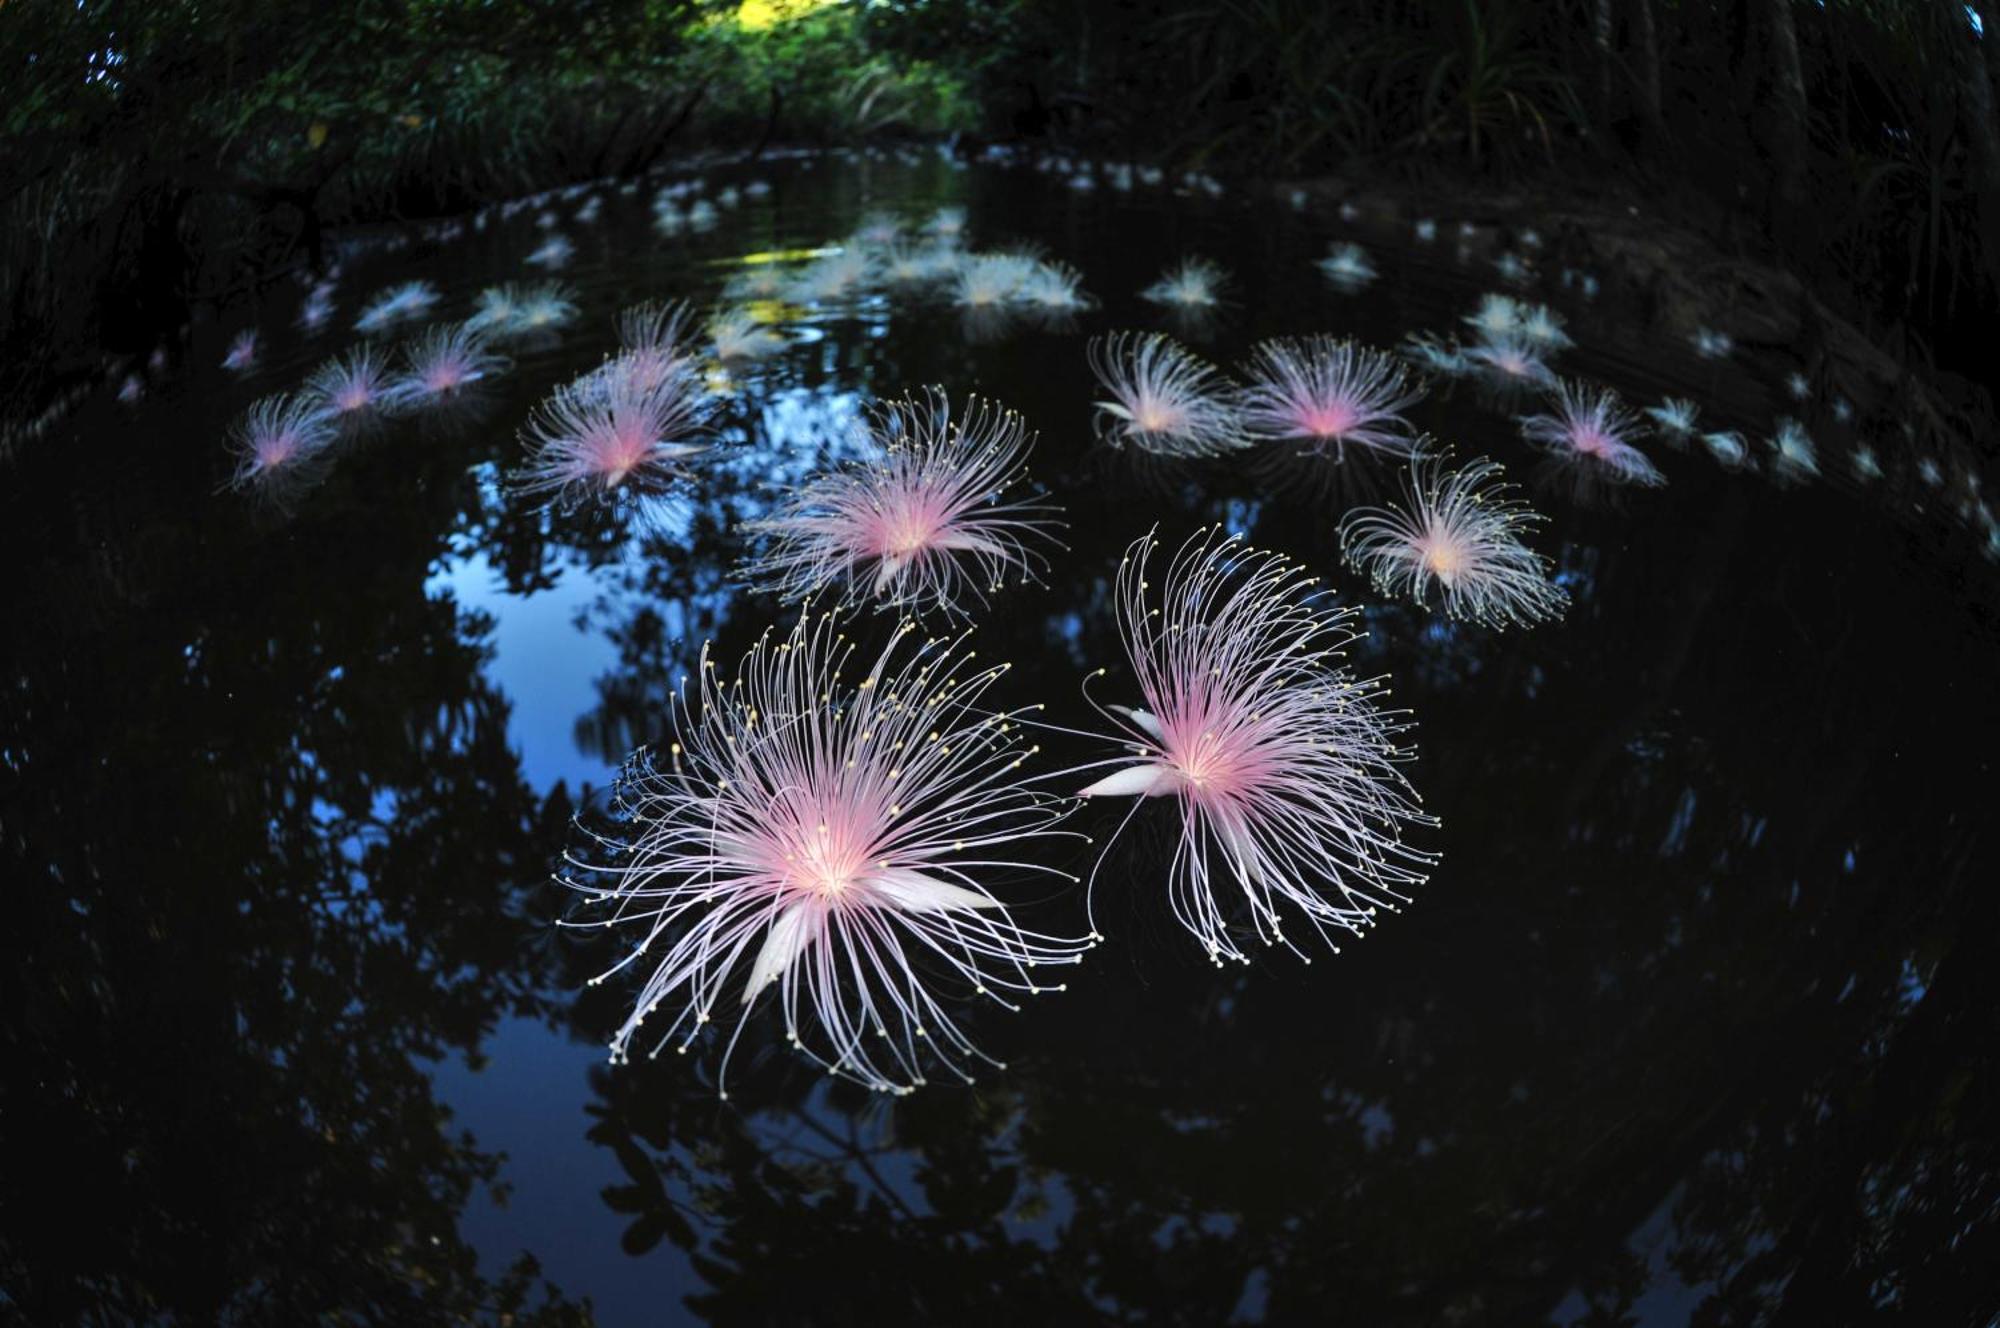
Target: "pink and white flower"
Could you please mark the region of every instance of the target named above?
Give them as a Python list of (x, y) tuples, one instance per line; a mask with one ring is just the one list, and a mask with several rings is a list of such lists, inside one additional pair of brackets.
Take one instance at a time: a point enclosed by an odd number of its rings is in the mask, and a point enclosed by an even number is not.
[(1403, 838), (1411, 827), (1434, 825), (1401, 772), (1412, 753), (1395, 742), (1408, 725), (1401, 712), (1383, 708), (1384, 680), (1358, 679), (1341, 663), (1340, 649), (1357, 637), (1347, 625), (1354, 613), (1327, 608), (1315, 577), (1280, 555), (1253, 549), (1212, 529), (1197, 533), (1175, 553), (1156, 584), (1150, 563), (1159, 543), (1149, 535), (1131, 545), (1118, 570), (1114, 603), (1139, 705), (1099, 705), (1131, 754), (1099, 763), (1118, 767), (1081, 790), (1080, 797), (1158, 799), (1174, 806), (1182, 831), (1165, 883), (1174, 913), (1216, 963), (1249, 960), (1240, 943), (1245, 927), (1266, 945), (1301, 951), (1284, 926), (1297, 915), (1324, 939), (1368, 934), (1381, 910), (1397, 911), (1435, 859)]
[(923, 639), (909, 622), (853, 677), (858, 648), (823, 614), (753, 646), (731, 681), (720, 679), (705, 647), (692, 703), (684, 685), (674, 701), (665, 753), (635, 756), (621, 782), (619, 802), (630, 835), (598, 838), (591, 859), (572, 858), (566, 881), (607, 916), (572, 920), (566, 925), (628, 928), (641, 936), (631, 953), (592, 983), (631, 967), (647, 973), (633, 1010), (611, 1041), (614, 1062), (629, 1059), (634, 1042), (687, 1053), (706, 1024), (734, 1017), (718, 1077), (726, 1098), (728, 1063), (761, 994), (774, 988), (788, 1043), (825, 1069), (879, 1091), (905, 1093), (922, 1084), (932, 1062), (970, 1082), (972, 1061), (987, 1060), (955, 1022), (956, 1003), (979, 998), (1016, 1010), (1019, 996), (1063, 989), (1043, 971), (1077, 962), (1091, 942), (1046, 935), (1018, 927), (993, 885), (1006, 877), (1053, 871), (1026, 859), (1024, 850), (1055, 835), (1063, 802), (1029, 787), (1016, 774), (1029, 749), (1013, 716), (986, 708), (985, 696), (1007, 666), (974, 667), (962, 640)]

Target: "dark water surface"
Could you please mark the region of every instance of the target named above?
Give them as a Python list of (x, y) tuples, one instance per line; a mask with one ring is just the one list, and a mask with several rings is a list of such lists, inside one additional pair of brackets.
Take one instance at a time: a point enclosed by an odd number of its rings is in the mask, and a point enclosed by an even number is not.
[[(1995, 585), (1975, 538), (1887, 435), (1810, 415), (1826, 478), (1783, 487), (1768, 474), (1649, 444), (1670, 483), (1607, 502), (1541, 483), (1508, 415), (1462, 387), (1436, 390), (1415, 417), (1463, 455), (1491, 454), (1523, 480), (1575, 605), (1565, 622), (1501, 636), (1382, 603), (1338, 563), (1340, 495), (1231, 464), (1152, 466), (1091, 448), (1086, 334), (1168, 324), (1135, 293), (1188, 251), (1231, 269), (1235, 298), (1201, 348), (1228, 364), (1263, 335), (1328, 331), (1388, 346), (1416, 328), (1449, 330), (1493, 282), (1486, 246), (1460, 261), (1447, 215), (1435, 245), (1246, 199), (1068, 190), (1058, 176), (922, 162), (798, 161), (714, 173), (775, 184), (702, 235), (655, 236), (645, 196), (608, 195), (598, 223), (569, 221), (582, 317), (459, 414), (391, 422), (284, 512), (225, 491), (224, 430), (246, 405), (348, 345), (359, 300), (397, 279), (434, 279), (457, 318), (484, 284), (534, 278), (532, 210), (445, 244), (350, 257), (333, 330), (293, 331), (298, 290), (263, 307), (264, 364), (244, 381), (216, 369), (232, 325), (197, 328), (189, 368), (130, 410), (106, 400), (5, 474), (0, 517), (12, 587), (0, 705), (6, 922), (0, 929), (0, 1316), (31, 1322), (498, 1322), (498, 1302), (466, 1290), (527, 1254), (604, 1323), (1294, 1322), (1371, 1324), (1999, 1323), (2000, 971), (1995, 965)], [(576, 813), (665, 721), (664, 700), (706, 636), (726, 662), (787, 611), (732, 584), (736, 524), (844, 448), (844, 426), (866, 401), (930, 383), (1000, 398), (1041, 431), (1031, 467), (1070, 523), (1046, 588), (1008, 589), (977, 625), (981, 656), (1014, 661), (1002, 699), (1080, 722), (1082, 674), (1119, 661), (1106, 583), (1131, 538), (1221, 521), (1324, 572), (1369, 628), (1352, 658), (1416, 715), (1414, 782), (1441, 821), (1441, 865), (1410, 909), (1337, 958), (1214, 970), (1168, 914), (1160, 889), (1169, 819), (1140, 817), (1098, 882), (1104, 947), (1019, 1017), (968, 1016), (968, 1030), (1010, 1068), (891, 1102), (811, 1074), (756, 1020), (718, 1102), (710, 1054), (611, 1069), (603, 1051), (632, 987), (583, 988), (612, 951), (551, 925), (572, 903), (548, 875)], [(739, 259), (836, 243), (873, 210), (916, 221), (944, 202), (968, 207), (972, 245), (1037, 240), (1104, 302), (1073, 328), (971, 338), (946, 303), (871, 293), (793, 321), (787, 351), (724, 383), (726, 447), (685, 490), (632, 508), (549, 515), (504, 488), (532, 404), (611, 349), (613, 313), (640, 298), (711, 298)], [(1635, 321), (1621, 291), (1570, 300), (1544, 283), (1580, 344), (1557, 362), (1648, 404), (1670, 390), (1759, 439), (1784, 412), (1780, 362), (1707, 362)], [(1336, 294), (1310, 266), (1333, 237), (1369, 243), (1384, 275), (1360, 294)], [(1082, 898), (1040, 889), (1022, 923), (1075, 933)], [(1846, 478), (1857, 438), (1879, 450), (1889, 475), (1866, 486)], [(1103, 834), (1125, 808), (1086, 806), (1076, 825)]]

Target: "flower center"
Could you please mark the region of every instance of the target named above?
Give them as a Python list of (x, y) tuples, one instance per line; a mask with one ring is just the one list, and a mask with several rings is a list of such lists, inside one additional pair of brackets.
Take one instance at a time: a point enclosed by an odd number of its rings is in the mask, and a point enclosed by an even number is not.
[(1340, 401), (1313, 403), (1300, 414), (1300, 421), (1306, 433), (1321, 439), (1338, 439), (1354, 427), (1357, 414), (1348, 403)]

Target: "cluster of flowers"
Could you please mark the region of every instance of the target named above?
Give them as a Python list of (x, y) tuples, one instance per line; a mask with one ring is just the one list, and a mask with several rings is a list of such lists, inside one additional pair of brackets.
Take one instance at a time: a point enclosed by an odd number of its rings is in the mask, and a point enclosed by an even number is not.
[[(1302, 567), (1212, 529), (1197, 533), (1156, 569), (1157, 539), (1137, 539), (1119, 564), (1113, 594), (1132, 704), (1098, 705), (1116, 753), (1071, 771), (1024, 773), (1050, 723), (1037, 706), (993, 706), (1008, 666), (974, 662), (967, 634), (927, 635), (923, 618), (964, 619), (1006, 580), (1033, 581), (1060, 514), (1022, 495), (1032, 438), (1019, 415), (988, 402), (955, 407), (937, 387), (878, 406), (872, 423), (879, 454), (821, 477), (756, 526), (767, 547), (745, 564), (750, 579), (803, 606), (790, 630), (766, 632), (730, 676), (705, 653), (675, 699), (664, 750), (637, 754), (620, 779), (618, 833), (594, 832), (564, 877), (587, 903), (568, 926), (637, 928), (641, 938), (598, 982), (630, 967), (645, 974), (636, 1003), (613, 1040), (613, 1059), (690, 1048), (721, 1007), (731, 1015), (721, 1077), (763, 990), (775, 987), (788, 1043), (827, 1070), (884, 1092), (910, 1092), (935, 1065), (968, 1080), (982, 1055), (959, 1022), (964, 997), (1015, 1009), (1021, 996), (1063, 988), (1044, 973), (1079, 961), (1102, 934), (1056, 935), (1020, 926), (996, 887), (1052, 869), (1026, 851), (1056, 835), (1079, 799), (1154, 799), (1174, 807), (1182, 836), (1165, 881), (1172, 909), (1214, 962), (1247, 961), (1246, 941), (1307, 954), (1285, 927), (1297, 923), (1328, 941), (1363, 936), (1406, 901), (1435, 858), (1406, 835), (1432, 823), (1404, 777), (1406, 716), (1384, 706), (1384, 680), (1356, 678), (1341, 661), (1353, 611), (1335, 610)], [(868, 602), (897, 611), (901, 623), (878, 653), (863, 656), (842, 625), (851, 609)], [(1066, 799), (1044, 785), (1084, 771), (1092, 777)]]

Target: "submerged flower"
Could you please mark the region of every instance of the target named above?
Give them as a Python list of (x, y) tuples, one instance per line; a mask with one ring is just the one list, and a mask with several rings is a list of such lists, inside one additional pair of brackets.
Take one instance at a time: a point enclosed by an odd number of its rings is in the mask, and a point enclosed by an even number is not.
[(434, 326), (406, 350), (407, 375), (400, 389), (413, 403), (426, 404), (446, 399), (508, 368), (507, 360), (490, 349), (480, 333), (464, 324)]
[(1141, 292), (1142, 298), (1155, 303), (1188, 308), (1211, 309), (1219, 305), (1228, 277), (1218, 265), (1200, 257), (1187, 257), (1169, 269), (1160, 279)]
[(1579, 468), (1593, 476), (1621, 483), (1655, 486), (1665, 484), (1665, 477), (1631, 441), (1639, 431), (1638, 419), (1610, 389), (1592, 388), (1569, 382), (1558, 382), (1549, 401), (1553, 412), (1522, 417), (1519, 422), (1524, 439), (1550, 454), (1560, 464)]
[(765, 551), (744, 565), (750, 579), (787, 600), (799, 600), (838, 584), (847, 595), (920, 614), (936, 609), (963, 616), (967, 600), (983, 600), (1011, 575), (1030, 580), (1045, 562), (1035, 545), (1053, 539), (1054, 509), (1007, 495), (1026, 480), (1023, 463), (1034, 441), (1020, 415), (977, 399), (956, 419), (941, 387), (889, 403), (877, 411), (874, 430), (883, 454), (822, 475), (788, 497), (772, 516), (750, 523), (749, 530), (769, 538)]
[(1226, 380), (1217, 370), (1163, 333), (1119, 333), (1093, 338), (1086, 349), (1090, 364), (1110, 399), (1096, 402), (1096, 432), (1100, 439), (1117, 447), (1127, 444), (1158, 454), (1183, 457), (1213, 456), (1248, 444)]
[(1339, 536), (1348, 565), (1369, 574), (1379, 594), (1408, 597), (1424, 607), (1433, 588), (1446, 615), (1499, 627), (1524, 626), (1563, 615), (1568, 595), (1549, 580), (1547, 562), (1524, 544), (1521, 537), (1544, 519), (1514, 499), (1499, 464), (1480, 458), (1449, 474), (1437, 459), (1417, 459), (1404, 483), (1404, 506), (1355, 509), (1342, 520)]
[(363, 343), (341, 358), (326, 362), (308, 378), (307, 388), (321, 399), (325, 408), (335, 416), (350, 419), (394, 407), (402, 398), (404, 389), (391, 381), (387, 359), (372, 345)]
[(1394, 913), (1435, 858), (1403, 842), (1408, 827), (1432, 824), (1399, 769), (1411, 754), (1394, 742), (1408, 724), (1378, 704), (1386, 690), (1381, 679), (1358, 680), (1339, 662), (1353, 612), (1326, 608), (1316, 579), (1282, 556), (1249, 548), (1212, 530), (1195, 534), (1174, 556), (1157, 585), (1150, 580), (1149, 561), (1158, 544), (1150, 535), (1134, 543), (1121, 562), (1113, 599), (1142, 706), (1100, 706), (1134, 754), (1080, 792), (1085, 797), (1133, 796), (1172, 799), (1181, 819), (1181, 840), (1168, 871), (1168, 894), (1175, 914), (1214, 959), (1248, 961), (1233, 925), (1245, 912), (1258, 940), (1302, 953), (1282, 928), (1293, 910), (1326, 940), (1334, 930), (1363, 936), (1384, 907)]
[[(643, 1033), (653, 1056), (670, 1043), (683, 1054), (720, 1011), (736, 1011), (718, 1078), (726, 1098), (728, 1062), (762, 992), (775, 986), (789, 1044), (827, 1070), (879, 1091), (906, 1092), (922, 1084), (932, 1061), (970, 1082), (969, 1062), (985, 1059), (954, 1020), (951, 998), (981, 997), (1016, 1010), (1016, 996), (1062, 989), (1035, 970), (1076, 963), (1091, 942), (1042, 935), (1017, 926), (991, 884), (1010, 875), (1052, 871), (1024, 857), (1037, 843), (1057, 835), (1061, 802), (1026, 787), (1015, 773), (1027, 754), (1016, 721), (984, 700), (1007, 666), (973, 667), (961, 640), (920, 640), (906, 623), (857, 680), (849, 675), (857, 648), (824, 616), (754, 645), (730, 682), (719, 678), (704, 648), (693, 702), (682, 685), (669, 712), (668, 760), (637, 755), (620, 784), (619, 807), (631, 829), (625, 839), (598, 838), (604, 861), (573, 861), (566, 881), (607, 917), (572, 919), (570, 926), (627, 927), (641, 936), (631, 953), (592, 984), (630, 966), (647, 973), (633, 1010), (611, 1041), (613, 1060), (626, 1060)], [(960, 992), (937, 991), (939, 974)]]
[(1416, 436), (1400, 412), (1422, 397), (1423, 389), (1392, 356), (1324, 335), (1304, 338), (1278, 338), (1259, 344), (1245, 367), (1247, 384), (1238, 398), (1243, 428), (1252, 437), (1274, 441), (1297, 441), (1342, 460), (1349, 445), (1374, 453), (1404, 456), (1416, 449)]
[(259, 400), (252, 405), (231, 432), (231, 448), (238, 460), (230, 481), (233, 486), (273, 483), (301, 474), (320, 458), (336, 436), (333, 422), (316, 403), (302, 396), (279, 395)]
[(518, 478), (523, 493), (552, 493), (558, 503), (568, 507), (590, 496), (610, 495), (629, 482), (638, 485), (656, 483), (680, 472), (682, 462), (708, 449), (703, 434), (711, 406), (685, 369), (656, 382), (638, 373), (617, 371), (587, 376), (557, 390), (531, 417), (524, 434), (533, 454)]

